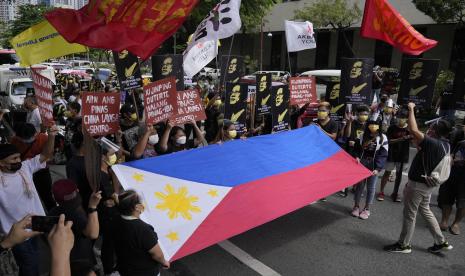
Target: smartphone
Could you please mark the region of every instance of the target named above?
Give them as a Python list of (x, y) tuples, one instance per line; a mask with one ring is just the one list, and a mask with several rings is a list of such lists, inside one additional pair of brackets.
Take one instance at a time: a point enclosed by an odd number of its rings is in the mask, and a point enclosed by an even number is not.
[(32, 230), (35, 231), (40, 232), (47, 233), (51, 231), (54, 225), (58, 224), (59, 218), (58, 216), (32, 216), (31, 218), (32, 226)]

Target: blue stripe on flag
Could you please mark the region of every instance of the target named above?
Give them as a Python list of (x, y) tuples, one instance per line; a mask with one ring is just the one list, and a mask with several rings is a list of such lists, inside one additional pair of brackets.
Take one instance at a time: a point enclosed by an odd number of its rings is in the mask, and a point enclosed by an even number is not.
[(213, 145), (198, 149), (186, 151), (125, 163), (124, 165), (154, 173), (181, 179), (215, 185), (231, 187), (264, 178), (302, 168), (317, 163), (330, 157), (342, 149), (339, 146), (314, 125), (300, 129), (269, 135), (255, 137), (244, 140), (237, 140), (218, 145)]

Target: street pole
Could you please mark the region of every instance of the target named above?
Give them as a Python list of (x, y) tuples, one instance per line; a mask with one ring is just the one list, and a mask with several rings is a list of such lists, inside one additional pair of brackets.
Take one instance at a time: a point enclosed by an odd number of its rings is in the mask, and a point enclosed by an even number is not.
[(260, 37), (260, 67), (260, 71), (263, 71), (263, 48), (264, 44), (263, 29), (263, 17), (261, 20)]

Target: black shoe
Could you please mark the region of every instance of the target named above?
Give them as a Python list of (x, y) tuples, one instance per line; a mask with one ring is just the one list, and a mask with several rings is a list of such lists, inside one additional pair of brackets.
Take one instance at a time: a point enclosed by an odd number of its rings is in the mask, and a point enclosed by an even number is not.
[(397, 242), (397, 243), (383, 247), (385, 248), (382, 248), (386, 251), (396, 253), (402, 253), (406, 254), (411, 253), (411, 246), (404, 246)]
[(431, 247), (428, 248), (428, 251), (432, 253), (438, 253), (444, 250), (451, 250), (454, 248), (447, 242), (442, 243), (444, 244), (439, 245), (435, 244)]

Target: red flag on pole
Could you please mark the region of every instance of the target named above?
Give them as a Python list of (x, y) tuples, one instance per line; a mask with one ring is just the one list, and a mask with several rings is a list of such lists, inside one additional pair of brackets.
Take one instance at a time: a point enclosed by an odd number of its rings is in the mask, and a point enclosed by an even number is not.
[(371, 38), (384, 41), (399, 49), (401, 52), (412, 55), (418, 55), (436, 46), (438, 42), (437, 41), (426, 38), (412, 27), (400, 13), (386, 0), (366, 0), (365, 7), (364, 16), (361, 29), (361, 36), (367, 38)]
[(119, 52), (126, 50), (146, 60), (167, 38), (171, 37), (182, 24), (195, 6), (199, 0), (90, 0), (89, 4), (78, 10), (65, 9), (59, 8), (47, 13), (45, 17), (67, 41), (81, 44), (94, 48), (108, 49)]

